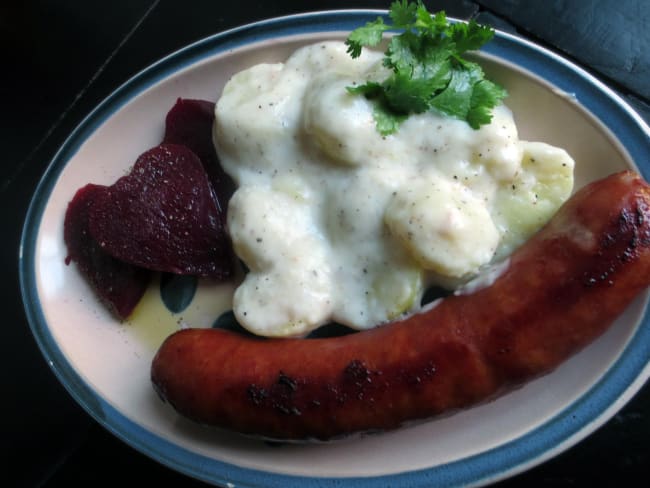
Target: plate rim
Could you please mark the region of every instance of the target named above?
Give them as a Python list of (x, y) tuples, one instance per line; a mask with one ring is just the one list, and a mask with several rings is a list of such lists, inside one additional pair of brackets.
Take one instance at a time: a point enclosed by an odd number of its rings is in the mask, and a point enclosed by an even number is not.
[[(134, 75), (110, 94), (82, 120), (65, 140), (52, 159), (37, 186), (26, 215), (19, 248), (19, 273), (21, 294), (30, 329), (49, 367), (68, 392), (85, 411), (112, 434), (149, 457), (170, 468), (206, 482), (240, 486), (385, 486), (449, 486), (492, 483), (536, 466), (579, 442), (612, 417), (643, 385), (650, 375), (650, 365), (645, 358), (650, 357), (650, 314), (646, 306), (643, 318), (622, 352), (606, 373), (579, 398), (543, 424), (508, 442), (489, 450), (442, 465), (402, 473), (365, 477), (313, 477), (271, 472), (242, 467), (192, 452), (153, 433), (127, 418), (91, 389), (66, 359), (52, 335), (45, 319), (36, 286), (35, 252), (42, 216), (60, 175), (67, 163), (91, 135), (117, 111), (138, 95), (165, 78), (208, 57), (272, 38), (304, 34), (347, 31), (379, 16), (387, 18), (387, 10), (348, 9), (311, 12), (266, 19), (223, 31), (194, 42), (162, 58)], [(497, 30), (495, 38), (481, 50), (514, 64), (543, 78), (580, 101), (580, 105), (608, 128), (637, 164), (641, 174), (647, 179), (650, 166), (640, 158), (650, 152), (650, 130), (644, 120), (615, 92), (584, 69), (552, 51), (512, 34)], [(606, 114), (611, 117), (606, 124), (598, 114)]]

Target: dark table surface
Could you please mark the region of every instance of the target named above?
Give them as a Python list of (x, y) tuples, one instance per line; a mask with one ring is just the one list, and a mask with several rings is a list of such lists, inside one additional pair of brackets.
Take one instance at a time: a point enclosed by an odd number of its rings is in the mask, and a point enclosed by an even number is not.
[[(110, 2), (87, 2), (79, 0), (30, 0), (23, 2), (2, 2), (0, 9), (0, 72), (2, 163), (0, 167), (0, 210), (4, 227), (2, 245), (2, 292), (5, 321), (1, 328), (0, 383), (0, 486), (111, 486), (136, 483), (201, 486), (199, 482), (172, 471), (130, 448), (98, 425), (71, 398), (45, 364), (27, 325), (19, 289), (17, 261), (22, 223), (35, 186), (58, 147), (83, 117), (114, 89), (149, 64), (187, 44), (230, 27), (265, 18), (305, 11), (345, 8), (387, 8), (388, 1), (320, 1), (302, 2), (294, 0), (218, 2), (211, 0), (117, 0)], [(540, 43), (578, 63), (613, 88), (646, 119), (650, 122), (650, 3), (645, 0), (574, 0), (530, 1), (502, 0), (458, 1), (425, 1), (430, 10), (445, 9), (450, 16), (467, 19), (472, 17)], [(500, 482), (498, 486), (646, 486), (650, 468), (650, 385), (646, 385), (619, 413), (586, 439), (555, 458), (516, 477)]]

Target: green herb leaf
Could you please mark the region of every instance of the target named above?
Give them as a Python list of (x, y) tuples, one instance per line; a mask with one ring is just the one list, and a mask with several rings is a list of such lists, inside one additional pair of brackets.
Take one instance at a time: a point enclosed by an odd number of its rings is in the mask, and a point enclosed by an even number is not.
[(470, 109), (467, 115), (466, 120), (472, 128), (477, 129), (482, 125), (489, 124), (492, 117), (491, 112), (491, 108), (497, 105), (501, 100), (507, 96), (507, 92), (503, 88), (488, 80), (482, 80), (474, 85), (470, 105)]
[(474, 129), (490, 122), (492, 110), (508, 94), (503, 88), (485, 79), (480, 66), (461, 57), (464, 52), (478, 49), (493, 38), (494, 32), (490, 27), (480, 25), (473, 20), (468, 23), (449, 23), (443, 11), (431, 15), (421, 1), (396, 0), (391, 5), (389, 15), (393, 25), (385, 24), (381, 17), (353, 31), (347, 39), (348, 51), (352, 57), (359, 57), (364, 46), (371, 47), (380, 44), (385, 30), (400, 29), (401, 33), (392, 37), (386, 50), (383, 65), (393, 71), (391, 75), (381, 83), (375, 81), (349, 88), (350, 93), (363, 95), (374, 101), (375, 107), (373, 115), (379, 132), (383, 135), (394, 133), (409, 115), (434, 110), (465, 121)]
[(363, 95), (370, 99), (377, 98), (383, 95), (383, 89), (381, 84), (374, 82), (368, 82), (362, 85), (347, 87), (348, 92), (352, 94)]
[(454, 70), (452, 73), (452, 78), (447, 86), (433, 98), (431, 103), (432, 107), (445, 114), (460, 119), (466, 119), (470, 109), (472, 92), (475, 79), (475, 75), (473, 71), (467, 70)]
[(389, 14), (390, 17), (396, 27), (406, 28), (411, 25), (414, 21), (418, 7), (418, 5), (405, 0), (401, 1), (395, 1), (392, 5)]
[(490, 27), (480, 25), (473, 20), (470, 20), (469, 23), (456, 23), (451, 27), (450, 36), (454, 42), (456, 49), (458, 55), (470, 50), (476, 50), (491, 40), (494, 36), (494, 32)]
[(407, 115), (399, 114), (393, 111), (384, 109), (385, 105), (377, 104), (373, 113), (373, 118), (376, 124), (377, 131), (383, 136), (387, 136), (396, 132), (401, 124), (407, 117)]
[(379, 17), (375, 21), (367, 23), (365, 26), (355, 29), (349, 36), (346, 42), (348, 46), (347, 52), (354, 58), (356, 58), (360, 56), (363, 46), (373, 47), (380, 43), (382, 39), (383, 32), (391, 27), (383, 23), (383, 18)]
[(411, 77), (402, 72), (398, 72), (382, 84), (386, 101), (389, 108), (397, 113), (421, 113), (430, 109), (430, 97), (432, 92), (435, 88), (436, 80), (423, 77)]

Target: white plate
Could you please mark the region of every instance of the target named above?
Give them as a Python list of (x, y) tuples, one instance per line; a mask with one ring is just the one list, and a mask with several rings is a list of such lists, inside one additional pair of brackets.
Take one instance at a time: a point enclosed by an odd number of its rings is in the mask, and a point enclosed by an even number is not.
[[(87, 183), (109, 184), (124, 173), (140, 153), (161, 141), (164, 115), (178, 97), (216, 100), (226, 80), (236, 71), (262, 61), (283, 61), (295, 47), (322, 39), (343, 38), (347, 32), (380, 14), (376, 11), (339, 11), (290, 16), (249, 25), (207, 38), (169, 56), (134, 77), (96, 108), (75, 130), (56, 155), (37, 189), (25, 223), (20, 264), (22, 293), (33, 333), (52, 369), (76, 400), (109, 431), (149, 456), (181, 472), (212, 483), (231, 486), (317, 487), (324, 486), (449, 486), (488, 483), (528, 468), (571, 446), (611, 417), (642, 385), (650, 373), (650, 326), (646, 312), (647, 294), (640, 297), (602, 338), (552, 373), (496, 400), (449, 416), (385, 434), (324, 444), (275, 446), (195, 425), (179, 417), (159, 401), (149, 384), (149, 365), (163, 332), (147, 335), (136, 326), (120, 325), (100, 306), (74, 266), (66, 266), (62, 229), (64, 211), (75, 190)], [(543, 141), (566, 148), (577, 162), (577, 186), (620, 169), (634, 166), (648, 179), (649, 129), (616, 95), (588, 74), (558, 56), (511, 35), (499, 33), (480, 55), (487, 73), (509, 89), (508, 105), (513, 109), (522, 138)]]

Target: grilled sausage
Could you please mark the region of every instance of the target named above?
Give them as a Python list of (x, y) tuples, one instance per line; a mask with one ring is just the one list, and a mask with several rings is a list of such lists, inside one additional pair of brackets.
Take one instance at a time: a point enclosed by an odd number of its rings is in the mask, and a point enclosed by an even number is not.
[(428, 310), (371, 330), (334, 338), (312, 339), (262, 339), (217, 329), (187, 329), (171, 335), (160, 348), (152, 363), (151, 378), (157, 393), (183, 415), (201, 423), (274, 439), (329, 439), (355, 432), (391, 429), (409, 421), (476, 404), (520, 383), (548, 372), (603, 333), (632, 300), (650, 284), (650, 188), (635, 172), (622, 172), (586, 186), (572, 197), (548, 224), (510, 257), (507, 267), (492, 285), (471, 293), (449, 296)]

